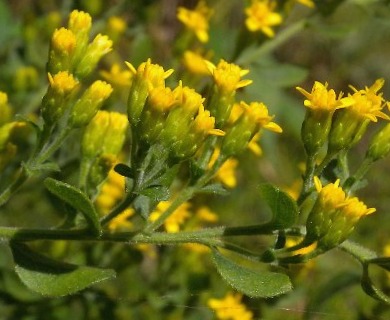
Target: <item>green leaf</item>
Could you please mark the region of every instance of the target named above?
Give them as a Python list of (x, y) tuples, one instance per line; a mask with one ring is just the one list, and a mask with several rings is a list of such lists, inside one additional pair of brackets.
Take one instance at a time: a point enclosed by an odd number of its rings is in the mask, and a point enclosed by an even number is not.
[(126, 165), (127, 164), (119, 163), (114, 168), (115, 171), (119, 174), (125, 177), (131, 178), (132, 179), (134, 178), (134, 174), (133, 169)]
[(205, 186), (198, 191), (199, 193), (212, 194), (216, 195), (220, 195), (224, 196), (229, 194), (229, 191), (224, 188), (222, 184), (218, 183), (213, 183), (215, 184), (210, 184)]
[(47, 178), (44, 182), (45, 187), (53, 194), (77, 210), (81, 212), (89, 225), (96, 235), (101, 235), (101, 228), (98, 214), (89, 198), (80, 190), (68, 184), (51, 178)]
[(53, 260), (47, 257), (33, 251), (24, 244), (12, 242), (11, 248), (15, 263), (15, 269), (17, 274), (23, 283), (31, 290), (46, 296), (56, 297), (73, 294), (89, 286), (101, 281), (115, 277), (115, 271), (108, 269), (103, 269), (91, 267), (74, 265)]
[(139, 195), (134, 201), (133, 206), (136, 212), (139, 214), (146, 220), (148, 219), (150, 214), (154, 209), (158, 202), (144, 195)]
[(291, 227), (296, 221), (299, 213), (298, 208), (296, 203), (288, 194), (276, 187), (270, 184), (262, 184), (260, 187), (260, 191), (263, 198), (269, 206), (272, 212), (272, 217), (271, 221), (266, 224), (271, 227), (275, 230)]
[(369, 295), (375, 299), (384, 303), (390, 305), (390, 297), (386, 295), (383, 291), (376, 287), (374, 283), (372, 281), (369, 274), (369, 264), (365, 264), (364, 266), (363, 264), (363, 274), (362, 278), (361, 285), (365, 293)]
[(223, 279), (227, 281), (232, 287), (245, 294), (251, 297), (255, 297), (268, 298), (280, 295), (292, 290), (292, 285), (288, 276), (284, 274), (253, 269), (242, 266), (222, 255), (217, 249), (213, 249), (212, 253), (214, 262)]
[(164, 201), (168, 200), (170, 196), (170, 192), (168, 187), (160, 185), (156, 185), (154, 186), (150, 186), (147, 188), (142, 190), (137, 194), (143, 195), (155, 201)]
[(40, 174), (50, 172), (60, 172), (60, 169), (57, 163), (48, 161), (49, 162), (47, 162), (40, 164), (34, 164), (24, 163), (22, 164), (30, 176), (31, 175)]
[(378, 257), (380, 258), (375, 258), (368, 261), (370, 263), (375, 264), (383, 268), (388, 271), (390, 271), (390, 257)]

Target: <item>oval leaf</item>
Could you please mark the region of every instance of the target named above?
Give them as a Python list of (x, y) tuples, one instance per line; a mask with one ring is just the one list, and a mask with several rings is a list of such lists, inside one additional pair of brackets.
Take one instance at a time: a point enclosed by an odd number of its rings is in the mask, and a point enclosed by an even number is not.
[(295, 223), (298, 216), (299, 212), (296, 202), (286, 193), (278, 188), (270, 184), (264, 184), (260, 186), (260, 191), (263, 198), (267, 203), (271, 210), (273, 215), (271, 221), (267, 225), (275, 230), (282, 229), (290, 227)]
[(63, 296), (75, 293), (91, 285), (104, 280), (115, 277), (115, 271), (108, 269), (104, 269), (82, 266), (59, 262), (37, 253), (24, 244), (18, 243), (11, 243), (11, 250), (16, 264), (15, 269), (17, 274), (23, 283), (31, 290), (46, 296), (50, 296), (54, 297)]
[(280, 295), (292, 290), (292, 285), (288, 276), (284, 274), (279, 273), (258, 271), (244, 267), (229, 259), (222, 255), (218, 250), (214, 249), (213, 252), (213, 259), (218, 271), (221, 275), (223, 279), (227, 281), (230, 285), (239, 291), (251, 297), (255, 297), (268, 298)]
[(131, 178), (132, 179), (134, 178), (134, 174), (133, 169), (128, 166), (127, 165), (122, 163), (117, 163), (119, 164), (115, 165), (114, 170), (119, 174), (125, 177)]
[(68, 204), (72, 207), (81, 212), (89, 225), (96, 235), (101, 235), (101, 227), (98, 214), (89, 198), (80, 190), (68, 184), (51, 178), (47, 178), (44, 182), (45, 187), (53, 194)]

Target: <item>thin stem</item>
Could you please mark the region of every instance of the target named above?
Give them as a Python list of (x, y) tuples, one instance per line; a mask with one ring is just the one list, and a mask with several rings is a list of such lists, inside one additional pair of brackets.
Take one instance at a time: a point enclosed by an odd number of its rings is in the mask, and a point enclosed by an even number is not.
[(122, 202), (116, 207), (108, 214), (104, 216), (100, 219), (100, 223), (102, 227), (103, 226), (107, 224), (118, 215), (130, 206), (135, 199), (137, 195), (134, 193), (130, 193), (130, 195), (126, 198), (125, 198), (123, 202)]
[(278, 33), (273, 39), (266, 42), (258, 48), (254, 50), (249, 51), (245, 51), (240, 55), (236, 61), (236, 64), (247, 65), (255, 61), (259, 61), (262, 56), (272, 51), (288, 40), (293, 36), (299, 32), (304, 29), (307, 24), (308, 20), (307, 19), (303, 19), (299, 21), (290, 25)]
[(300, 205), (302, 204), (309, 194), (311, 189), (313, 188), (313, 181), (315, 169), (315, 161), (316, 155), (314, 154), (307, 157), (306, 166), (306, 170), (302, 189), (301, 193), (297, 201), (297, 204)]
[(23, 166), (19, 171), (17, 178), (0, 194), (0, 206), (1, 206), (7, 202), (10, 198), (28, 178), (28, 174)]

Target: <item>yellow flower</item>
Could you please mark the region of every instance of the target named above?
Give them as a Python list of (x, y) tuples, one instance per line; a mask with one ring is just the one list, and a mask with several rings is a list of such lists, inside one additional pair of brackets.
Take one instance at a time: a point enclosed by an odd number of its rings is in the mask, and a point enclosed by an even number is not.
[(342, 214), (352, 219), (356, 218), (359, 219), (360, 217), (374, 213), (377, 210), (374, 208), (367, 208), (367, 206), (356, 197), (351, 197), (353, 198), (347, 198), (344, 204), (341, 206), (341, 210)]
[(209, 61), (205, 60), (210, 73), (213, 77), (215, 83), (219, 90), (224, 94), (230, 94), (234, 92), (238, 89), (247, 86), (254, 81), (246, 79), (242, 80), (241, 77), (242, 77), (249, 73), (249, 70), (241, 69), (238, 65), (231, 63), (226, 62), (225, 60), (221, 59), (219, 63), (215, 66), (214, 64)]
[(245, 9), (245, 13), (247, 17), (245, 23), (249, 31), (253, 32), (260, 31), (269, 37), (274, 37), (274, 32), (271, 27), (281, 24), (282, 18), (280, 14), (274, 12), (276, 5), (276, 1), (264, 0), (252, 0), (251, 6)]
[(12, 112), (10, 105), (8, 103), (8, 95), (4, 92), (0, 91), (0, 127), (11, 120)]
[(245, 115), (249, 117), (253, 123), (258, 123), (261, 127), (277, 133), (281, 133), (282, 132), (282, 128), (277, 124), (271, 121), (274, 117), (275, 116), (270, 116), (268, 112), (268, 109), (263, 103), (255, 102), (250, 103), (249, 105), (244, 102), (239, 103), (244, 109), (244, 111)]
[[(238, 165), (238, 160), (233, 158), (229, 158), (229, 159), (225, 161), (221, 167), (220, 167), (215, 176), (215, 179), (225, 185), (226, 187), (233, 188), (237, 185), (236, 170), (236, 169)], [(219, 149), (215, 149), (210, 160), (209, 164), (209, 168), (211, 168), (219, 156), (220, 155), (220, 151)]]
[(369, 123), (378, 121), (377, 117), (390, 120), (390, 116), (381, 111), (385, 105), (382, 93), (377, 92), (384, 86), (384, 79), (379, 79), (370, 87), (360, 90), (350, 86), (354, 92), (347, 97), (353, 101), (350, 107), (339, 111), (332, 124), (329, 137), (329, 144), (328, 153), (334, 154), (343, 149), (347, 150), (360, 141), (366, 130)]
[(295, 88), (301, 93), (308, 99), (304, 101), (304, 105), (314, 111), (332, 112), (337, 109), (344, 108), (350, 106), (354, 101), (350, 98), (342, 98), (343, 94), (341, 92), (337, 98), (334, 89), (327, 90), (328, 83), (323, 84), (315, 80), (311, 93), (307, 92), (307, 91), (300, 87)]
[(111, 84), (115, 86), (122, 87), (130, 86), (132, 77), (133, 76), (131, 72), (127, 70), (122, 70), (119, 65), (120, 64), (114, 63), (111, 67), (109, 71), (105, 71), (105, 70), (100, 71), (100, 75), (107, 81), (111, 83)]
[(223, 130), (217, 129), (214, 128), (215, 121), (214, 117), (210, 117), (210, 111), (204, 109), (203, 105), (201, 105), (198, 110), (198, 113), (194, 120), (192, 125), (193, 125), (195, 131), (199, 133), (203, 136), (210, 134), (211, 135), (220, 136), (224, 136), (225, 134)]
[(173, 107), (177, 102), (177, 101), (176, 97), (173, 91), (168, 87), (160, 86), (162, 87), (156, 87), (151, 89), (148, 98), (148, 106), (161, 113), (165, 113)]
[(48, 76), (49, 84), (50, 82), (50, 87), (56, 92), (62, 95), (64, 95), (69, 93), (79, 84), (78, 80), (74, 78), (72, 74), (71, 74), (66, 71), (63, 71), (59, 72), (53, 76), (49, 73)]
[(209, 24), (208, 22), (212, 14), (212, 10), (207, 6), (205, 1), (200, 0), (194, 10), (190, 10), (184, 7), (179, 7), (177, 12), (177, 16), (178, 20), (182, 22), (188, 29), (195, 33), (196, 37), (202, 42), (207, 42), (209, 38), (208, 34)]
[(124, 229), (130, 229), (133, 227), (133, 223), (127, 219), (134, 215), (135, 212), (134, 209), (129, 208), (120, 213), (120, 214), (110, 221), (108, 226), (110, 230), (115, 231), (113, 230)]
[(381, 111), (385, 105), (383, 97), (382, 98), (383, 93), (377, 93), (383, 87), (384, 83), (384, 79), (379, 79), (370, 87), (366, 87), (362, 90), (358, 90), (352, 86), (350, 86), (354, 92), (350, 97), (354, 102), (350, 110), (353, 113), (358, 117), (368, 118), (370, 121), (377, 122), (377, 117), (384, 118), (382, 119), (390, 120), (390, 117)]
[(69, 29), (76, 33), (81, 31), (85, 32), (89, 32), (90, 29), (92, 24), (92, 20), (91, 16), (87, 13), (82, 11), (75, 10), (71, 12), (68, 23)]
[[(175, 233), (179, 231), (182, 224), (190, 217), (190, 213), (189, 209), (190, 205), (187, 201), (179, 207), (164, 221), (164, 226), (167, 232), (171, 233)], [(150, 214), (149, 219), (152, 222), (158, 219), (165, 210), (171, 205), (171, 201), (161, 201), (157, 206), (155, 210)]]
[(344, 241), (353, 230), (355, 225), (362, 216), (368, 215), (376, 211), (374, 208), (369, 208), (356, 197), (347, 197), (343, 189), (339, 186), (340, 180), (338, 180), (334, 183), (330, 183), (323, 187), (319, 177), (314, 178), (315, 187), (318, 193), (318, 197), (308, 218), (306, 224), (307, 232), (306, 237), (307, 243), (312, 243), (318, 240), (318, 247), (327, 250), (335, 246)]
[(198, 219), (202, 222), (204, 222), (213, 223), (218, 221), (218, 215), (214, 212), (208, 207), (207, 206), (203, 206), (198, 209), (197, 210), (195, 215), (197, 219)]
[(324, 211), (329, 211), (333, 210), (337, 208), (344, 203), (346, 196), (344, 190), (340, 186), (340, 179), (337, 179), (334, 183), (330, 183), (323, 187), (321, 181), (316, 175), (314, 178), (314, 182), (317, 193), (319, 194), (318, 199)]
[(205, 61), (205, 57), (204, 57), (200, 54), (196, 52), (188, 50), (186, 50), (183, 55), (183, 64), (186, 68), (189, 71), (194, 74), (201, 75), (209, 75), (209, 70)]
[(311, 0), (294, 0), (297, 2), (301, 4), (310, 8), (314, 8), (315, 7), (315, 3)]
[(155, 87), (165, 86), (165, 79), (169, 77), (175, 70), (171, 69), (164, 71), (163, 67), (159, 65), (151, 63), (151, 59), (149, 59), (145, 62), (141, 63), (137, 69), (129, 62), (125, 62), (128, 67), (133, 75), (138, 78), (142, 79), (142, 80), (147, 82), (148, 86), (148, 89), (153, 89), (151, 88)]
[(109, 30), (109, 31), (120, 34), (124, 32), (125, 31), (127, 26), (126, 23), (123, 18), (116, 16), (112, 16), (108, 19), (107, 23), (107, 27)]
[(212, 298), (208, 300), (208, 306), (216, 313), (217, 319), (222, 320), (250, 320), (254, 319), (252, 312), (247, 309), (245, 305), (241, 302), (242, 298), (242, 294), (236, 293), (228, 292), (224, 298), (218, 299)]
[(53, 49), (62, 54), (64, 54), (71, 55), (74, 51), (76, 44), (76, 37), (72, 31), (65, 28), (61, 28), (55, 30), (52, 37), (51, 44)]

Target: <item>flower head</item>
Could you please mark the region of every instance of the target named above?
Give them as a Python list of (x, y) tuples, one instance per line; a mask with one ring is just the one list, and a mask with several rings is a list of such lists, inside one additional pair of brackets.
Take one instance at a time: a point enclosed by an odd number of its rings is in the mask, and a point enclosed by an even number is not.
[(311, 243), (318, 240), (318, 247), (321, 248), (329, 249), (337, 245), (346, 239), (353, 229), (355, 225), (362, 216), (368, 215), (376, 211), (374, 208), (369, 208), (356, 197), (348, 197), (345, 193), (343, 189), (339, 186), (340, 180), (330, 183), (323, 187), (321, 182), (317, 176), (314, 179), (315, 186), (318, 193), (318, 197), (311, 212), (310, 213), (306, 223), (307, 232), (306, 237), (306, 242)]
[(75, 10), (71, 12), (68, 23), (69, 29), (76, 33), (83, 32), (89, 32), (90, 29), (92, 24), (92, 20), (91, 16), (87, 13), (82, 11)]
[(247, 86), (254, 81), (246, 79), (242, 80), (241, 78), (250, 72), (248, 71), (250, 70), (242, 69), (237, 65), (232, 63), (225, 62), (222, 58), (216, 66), (209, 61), (205, 61), (210, 73), (213, 77), (215, 84), (218, 88), (223, 94), (231, 94), (240, 88)]
[(194, 32), (199, 41), (203, 42), (207, 42), (209, 38), (208, 33), (209, 25), (208, 21), (212, 14), (212, 10), (207, 6), (205, 1), (200, 0), (194, 10), (190, 10), (184, 7), (179, 7), (177, 12), (177, 16), (178, 20), (182, 22), (188, 29)]
[(209, 70), (205, 61), (205, 57), (204, 57), (200, 54), (196, 52), (188, 50), (186, 50), (183, 55), (183, 63), (187, 70), (194, 74), (201, 75), (209, 75)]
[(276, 2), (271, 0), (252, 0), (252, 4), (244, 10), (247, 17), (245, 23), (249, 31), (253, 32), (260, 31), (269, 37), (274, 37), (274, 32), (272, 28), (274, 26), (281, 24), (282, 18), (280, 14), (273, 12), (276, 6)]
[(72, 31), (62, 27), (63, 28), (57, 29), (55, 30), (52, 37), (51, 43), (51, 47), (55, 50), (60, 54), (64, 54), (71, 55), (74, 51), (76, 44), (76, 37)]
[(315, 80), (311, 93), (307, 92), (307, 91), (300, 87), (295, 88), (301, 93), (308, 99), (304, 101), (304, 105), (314, 111), (334, 112), (337, 109), (344, 108), (350, 106), (354, 101), (350, 98), (342, 98), (343, 94), (341, 92), (338, 97), (333, 89), (328, 90), (328, 83), (323, 84)]
[(59, 94), (64, 95), (68, 94), (73, 90), (75, 89), (78, 84), (78, 80), (74, 78), (72, 74), (71, 74), (66, 71), (63, 71), (59, 72), (53, 76), (49, 73), (48, 75), (48, 79), (50, 84), (50, 86), (53, 90)]

